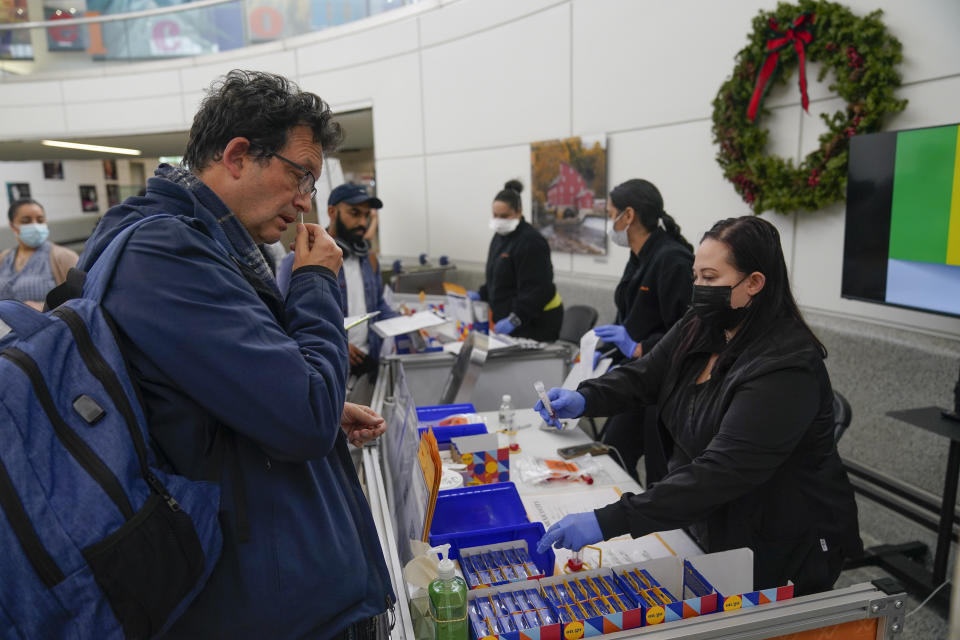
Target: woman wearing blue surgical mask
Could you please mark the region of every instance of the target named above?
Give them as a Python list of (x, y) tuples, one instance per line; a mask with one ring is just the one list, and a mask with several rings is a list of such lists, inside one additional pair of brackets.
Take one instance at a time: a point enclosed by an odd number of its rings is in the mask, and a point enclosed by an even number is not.
[[(663, 199), (656, 186), (646, 180), (632, 179), (617, 186), (609, 194), (607, 209), (610, 220), (608, 234), (614, 244), (628, 248), (630, 252), (621, 280), (615, 291), (616, 323), (595, 327), (595, 334), (609, 345), (616, 347), (615, 362), (623, 363), (647, 354), (683, 315), (690, 304), (692, 285), (690, 275), (693, 263), (693, 247), (683, 236), (677, 223), (664, 210)], [(608, 420), (603, 430), (602, 441), (617, 448), (627, 472), (639, 481), (637, 465), (644, 452), (648, 483), (664, 473), (664, 460), (658, 444), (655, 420), (656, 410), (655, 405), (634, 413), (615, 415)]]
[[(720, 220), (705, 234), (697, 250), (693, 268), (695, 278), (691, 309), (648, 354), (600, 377), (583, 382), (576, 391), (552, 389), (547, 393), (557, 417), (602, 416), (656, 403), (659, 424), (669, 458), (667, 474), (641, 494), (624, 494), (619, 501), (593, 511), (567, 515), (547, 531), (537, 548), (542, 552), (552, 545), (574, 549), (628, 533), (633, 537), (686, 527), (707, 553), (748, 546), (753, 551), (754, 588), (766, 589), (794, 582), (797, 596), (830, 589), (840, 572), (844, 559), (862, 553), (854, 493), (835, 446), (834, 395), (824, 361), (826, 350), (805, 322), (792, 295), (778, 230), (770, 223), (754, 215)], [(549, 423), (555, 420), (539, 403), (536, 408)]]
[(495, 234), (490, 243), (485, 274), (487, 279), (478, 292), (467, 292), (472, 299), (481, 299), (489, 302), (494, 323), (494, 332), (541, 341), (553, 341), (557, 339), (563, 317), (562, 300), (554, 284), (550, 248), (544, 237), (523, 219), (521, 198), (522, 184), (516, 180), (510, 180), (496, 196), (492, 205), (492, 216), (489, 225)]
[(20, 199), (13, 202), (8, 210), (8, 221), (18, 241), (17, 247), (0, 252), (0, 299), (16, 299), (42, 310), (44, 300), (50, 289), (64, 281), (68, 270), (78, 263), (78, 255), (71, 250), (48, 241), (49, 232), (43, 207), (33, 199)]

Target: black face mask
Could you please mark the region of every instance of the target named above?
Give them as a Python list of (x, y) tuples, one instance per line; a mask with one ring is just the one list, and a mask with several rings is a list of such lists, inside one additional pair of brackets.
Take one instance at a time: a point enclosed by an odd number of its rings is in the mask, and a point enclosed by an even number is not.
[(746, 315), (748, 307), (731, 308), (731, 291), (749, 276), (745, 277), (734, 286), (715, 286), (693, 285), (692, 306), (693, 311), (704, 323), (717, 329), (727, 330), (738, 326), (743, 320)]

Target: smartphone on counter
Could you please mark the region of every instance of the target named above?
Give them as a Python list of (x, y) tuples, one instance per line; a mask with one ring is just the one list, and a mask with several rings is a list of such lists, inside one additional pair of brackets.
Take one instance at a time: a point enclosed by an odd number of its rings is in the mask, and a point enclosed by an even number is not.
[(569, 459), (581, 456), (588, 453), (592, 455), (601, 455), (606, 454), (611, 450), (608, 446), (599, 442), (591, 442), (583, 444), (558, 448), (556, 453), (565, 459)]

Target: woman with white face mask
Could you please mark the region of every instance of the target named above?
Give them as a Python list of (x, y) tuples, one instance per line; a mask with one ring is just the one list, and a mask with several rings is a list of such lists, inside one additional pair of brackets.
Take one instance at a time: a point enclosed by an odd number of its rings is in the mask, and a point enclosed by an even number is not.
[(495, 332), (542, 341), (554, 341), (558, 337), (563, 315), (562, 301), (553, 282), (553, 273), (549, 245), (543, 236), (523, 219), (520, 194), (524, 186), (518, 180), (510, 180), (496, 196), (492, 205), (492, 217), (488, 226), (496, 233), (491, 241), (486, 266), (486, 281), (478, 292), (467, 292), (472, 299), (481, 299), (490, 303)]
[(78, 255), (71, 250), (48, 241), (49, 232), (43, 207), (33, 199), (20, 199), (13, 202), (8, 210), (9, 225), (18, 239), (17, 247), (0, 252), (0, 299), (16, 299), (42, 310), (44, 298), (51, 289), (65, 280), (67, 271), (78, 263)]
[[(690, 303), (692, 287), (693, 248), (680, 232), (679, 226), (664, 210), (662, 197), (656, 186), (646, 180), (632, 179), (617, 186), (609, 194), (607, 209), (610, 220), (608, 233), (613, 243), (630, 249), (630, 254), (620, 282), (615, 290), (616, 324), (596, 326), (595, 333), (608, 344), (619, 349), (615, 359), (620, 364), (638, 358), (652, 350), (655, 345), (683, 315)], [(618, 449), (629, 474), (639, 481), (637, 463), (646, 450), (647, 483), (664, 474), (664, 456), (658, 453), (654, 406), (637, 413), (615, 415), (608, 420), (603, 432), (602, 440)]]

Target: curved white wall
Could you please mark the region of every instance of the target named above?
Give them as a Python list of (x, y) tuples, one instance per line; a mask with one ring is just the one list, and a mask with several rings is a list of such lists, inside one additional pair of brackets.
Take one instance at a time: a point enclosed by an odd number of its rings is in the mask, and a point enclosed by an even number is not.
[[(489, 234), (486, 226), (491, 198), (506, 179), (519, 176), (529, 185), (529, 143), (537, 140), (606, 132), (611, 186), (634, 176), (650, 179), (662, 190), (667, 208), (694, 241), (715, 219), (749, 212), (716, 167), (710, 132), (711, 101), (745, 42), (757, 10), (776, 6), (773, 0), (428, 0), (417, 5), (319, 33), (217, 56), (102, 68), (81, 77), (47, 75), (0, 81), (0, 139), (154, 132), (187, 129), (205, 85), (230, 68), (253, 68), (285, 74), (340, 109), (373, 106), (378, 192), (386, 204), (381, 221), (381, 249), (388, 255), (447, 254), (459, 261), (484, 261)], [(907, 110), (887, 123), (889, 130), (960, 121), (960, 41), (955, 36), (960, 10), (957, 0), (849, 0), (845, 3), (859, 14), (882, 8), (886, 25), (904, 45), (902, 96), (911, 100)], [(818, 212), (768, 216), (780, 228), (798, 299), (807, 308), (960, 338), (960, 320), (845, 300), (839, 296), (843, 230), (843, 204)], [(818, 114), (843, 106), (821, 83), (812, 82), (810, 114), (801, 111), (794, 77), (770, 96), (771, 152), (800, 159), (813, 148), (822, 126)], [(627, 257), (625, 250), (614, 246), (607, 258), (553, 254), (557, 272), (617, 278)]]

